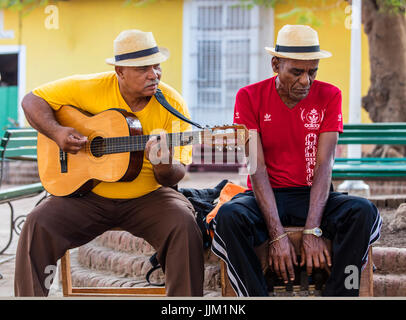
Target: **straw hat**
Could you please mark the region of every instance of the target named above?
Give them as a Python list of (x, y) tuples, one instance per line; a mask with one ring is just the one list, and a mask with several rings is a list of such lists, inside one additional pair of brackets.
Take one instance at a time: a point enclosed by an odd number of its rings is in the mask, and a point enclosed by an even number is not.
[(162, 47), (158, 47), (154, 38), (152, 32), (145, 32), (133, 29), (134, 30), (126, 30), (121, 32), (114, 41), (114, 57), (106, 59), (107, 64), (119, 66), (142, 66), (158, 64), (168, 59), (169, 55), (169, 50)]
[(264, 47), (271, 55), (278, 57), (301, 60), (311, 60), (331, 57), (332, 53), (320, 49), (318, 35), (316, 31), (309, 26), (301, 25), (285, 25), (279, 30), (275, 48), (271, 47)]

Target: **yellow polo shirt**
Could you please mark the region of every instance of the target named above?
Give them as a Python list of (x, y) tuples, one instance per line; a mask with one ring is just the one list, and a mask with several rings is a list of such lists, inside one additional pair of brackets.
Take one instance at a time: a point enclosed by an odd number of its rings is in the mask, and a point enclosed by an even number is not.
[[(132, 112), (120, 93), (117, 78), (115, 72), (105, 72), (96, 74), (84, 75), (76, 75), (45, 84), (33, 90), (33, 94), (44, 99), (53, 109), (57, 110), (64, 105), (72, 105), (90, 113), (96, 114), (111, 108), (121, 108), (133, 113), (140, 121), (145, 135), (162, 131), (169, 132), (190, 131), (192, 126), (170, 114), (153, 96), (145, 108), (138, 112)], [(92, 191), (102, 197), (124, 199), (140, 197), (161, 187), (154, 177), (152, 165), (144, 155), (143, 167), (137, 178), (130, 182), (99, 183)], [(190, 117), (185, 101), (176, 90), (161, 82), (159, 86), (170, 105), (188, 118)], [(174, 147), (174, 159), (186, 164), (191, 163), (192, 149), (192, 146)]]

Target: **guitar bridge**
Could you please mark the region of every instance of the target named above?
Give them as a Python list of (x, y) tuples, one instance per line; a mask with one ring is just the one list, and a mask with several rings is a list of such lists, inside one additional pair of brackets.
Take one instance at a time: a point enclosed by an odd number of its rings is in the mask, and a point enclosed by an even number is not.
[(64, 151), (60, 149), (60, 157), (59, 157), (61, 168), (61, 173), (67, 173), (68, 169), (67, 171), (67, 152), (64, 152)]

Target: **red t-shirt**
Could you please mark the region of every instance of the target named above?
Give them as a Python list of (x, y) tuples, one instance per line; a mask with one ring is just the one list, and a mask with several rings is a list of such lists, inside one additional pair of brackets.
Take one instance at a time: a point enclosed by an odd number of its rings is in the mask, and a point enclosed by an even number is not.
[[(275, 87), (275, 77), (241, 88), (237, 93), (234, 114), (234, 123), (245, 124), (248, 129), (255, 129), (260, 133), (267, 170), (272, 188), (311, 186), (316, 160), (317, 145), (319, 134), (323, 132), (335, 131), (341, 133), (343, 132), (343, 124), (341, 104), (342, 100), (340, 89), (330, 84), (315, 80), (310, 89), (308, 96), (302, 100), (293, 108), (289, 109), (281, 99)], [(251, 190), (251, 183), (248, 176), (247, 186)]]

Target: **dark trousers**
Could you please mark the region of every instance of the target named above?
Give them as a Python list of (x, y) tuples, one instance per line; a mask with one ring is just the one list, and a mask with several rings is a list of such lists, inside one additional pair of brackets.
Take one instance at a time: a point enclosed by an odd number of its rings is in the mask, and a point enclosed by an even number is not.
[(85, 244), (104, 232), (114, 227), (118, 227), (146, 240), (157, 250), (157, 258), (165, 273), (165, 279), (167, 295), (174, 296), (203, 296), (204, 266), (202, 236), (194, 216), (194, 210), (192, 204), (180, 193), (170, 188), (162, 187), (157, 190), (136, 199), (107, 199), (91, 193), (79, 198), (67, 198), (51, 196), (45, 200), (29, 214), (20, 235), (16, 256), (15, 279), (15, 296), (48, 296), (49, 289), (46, 284), (46, 279), (48, 275), (47, 267), (56, 265), (58, 259), (62, 257), (67, 250)]
[[(212, 251), (226, 262), (228, 275), (232, 286), (238, 296), (268, 296), (268, 291), (260, 262), (253, 248), (269, 240), (268, 233), (263, 217), (252, 191), (247, 192), (236, 195), (233, 199), (222, 206), (214, 220), (214, 237), (212, 247)], [(361, 275), (361, 268), (367, 261), (369, 246), (378, 239), (382, 221), (377, 209), (369, 200), (336, 192), (330, 192), (328, 200), (322, 217), (321, 228), (324, 236), (332, 241), (332, 267), (330, 276), (327, 281), (323, 295), (328, 296), (358, 296), (359, 290), (355, 288), (346, 288), (345, 281), (349, 274), (346, 266), (355, 266)], [(274, 189), (279, 216), (283, 226), (304, 226), (308, 212), (310, 196), (310, 187), (290, 188)]]

